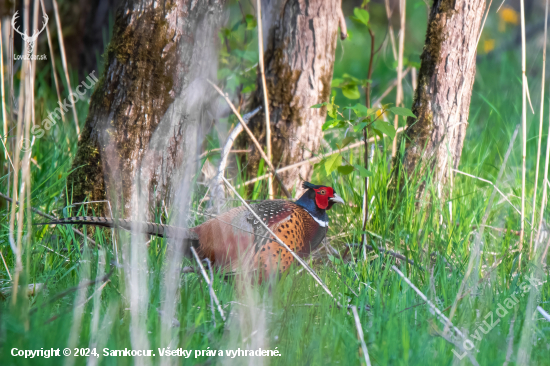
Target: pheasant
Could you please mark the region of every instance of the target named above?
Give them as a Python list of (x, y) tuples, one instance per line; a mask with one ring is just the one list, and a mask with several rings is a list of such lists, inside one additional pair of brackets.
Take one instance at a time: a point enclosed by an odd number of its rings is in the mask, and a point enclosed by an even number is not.
[[(115, 220), (103, 217), (74, 217), (52, 221), (46, 224), (81, 224), (124, 229), (162, 237), (170, 237), (190, 242), (195, 248), (200, 258), (207, 258), (215, 265), (226, 271), (235, 272), (241, 270), (250, 270), (260, 268), (268, 274), (282, 273), (289, 268), (295, 258), (271, 236), (265, 228), (245, 207), (241, 206), (230, 210), (195, 227), (187, 229), (153, 223), (130, 222), (129, 220)], [(293, 251), (301, 257), (307, 256), (319, 245), (326, 235), (329, 222), (327, 212), (335, 203), (344, 203), (343, 199), (334, 192), (333, 188), (314, 184), (304, 181), (302, 187), (308, 190), (295, 202), (283, 200), (268, 200), (250, 205), (259, 218)]]

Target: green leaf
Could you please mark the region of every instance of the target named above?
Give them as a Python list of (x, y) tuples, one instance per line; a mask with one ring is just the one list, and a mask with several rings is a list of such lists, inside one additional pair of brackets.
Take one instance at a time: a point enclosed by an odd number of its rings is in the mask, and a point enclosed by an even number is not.
[(359, 84), (363, 84), (363, 80), (361, 80), (347, 73), (344, 73), (343, 76), (346, 82), (350, 83)]
[(364, 117), (368, 116), (374, 113), (374, 109), (370, 109), (365, 106), (365, 105), (358, 103), (356, 103), (356, 105), (349, 107), (344, 107), (344, 109), (349, 109), (353, 110), (356, 114), (356, 115)]
[(254, 16), (250, 14), (247, 14), (245, 17), (245, 22), (246, 20), (247, 25), (246, 29), (249, 30), (255, 29), (257, 25), (257, 22)]
[(252, 85), (249, 85), (243, 88), (242, 93), (245, 94), (249, 93), (256, 89), (256, 85), (254, 84), (250, 84)]
[(366, 10), (359, 8), (355, 8), (354, 11), (354, 13), (356, 20), (360, 22), (366, 26), (369, 26), (369, 14)]
[(322, 127), (322, 131), (325, 131), (331, 128), (332, 128), (337, 125), (341, 121), (337, 119), (331, 119), (324, 123)]
[(354, 167), (358, 170), (360, 176), (363, 177), (371, 177), (373, 174), (362, 166), (355, 164), (354, 163)]
[(379, 130), (373, 129), (373, 131), (381, 140), (385, 137), (382, 136), (384, 136)]
[(222, 68), (218, 69), (218, 79), (224, 79), (228, 77), (234, 73), (234, 71), (227, 68)]
[(331, 87), (339, 87), (341, 83), (342, 85), (343, 79), (339, 78), (336, 78), (331, 81)]
[(355, 111), (358, 116), (366, 117), (374, 113), (373, 110), (368, 108), (364, 105), (357, 103), (355, 106)]
[(342, 165), (344, 166), (340, 166), (337, 168), (339, 173), (343, 175), (348, 175), (354, 171), (354, 167), (349, 165)]
[(396, 132), (393, 126), (388, 123), (385, 122), (380, 120), (378, 120), (373, 123), (373, 129), (382, 133), (386, 135), (392, 139), (396, 136)]
[(252, 62), (257, 62), (258, 60), (258, 53), (255, 51), (250, 51), (234, 50), (235, 54), (239, 57), (249, 61)]
[(357, 85), (347, 85), (342, 87), (342, 92), (346, 98), (351, 99), (359, 99), (360, 97), (360, 93), (358, 89)]
[(341, 165), (342, 160), (342, 156), (338, 153), (336, 153), (327, 158), (326, 162), (325, 163), (325, 170), (327, 174), (328, 175), (329, 175)]
[(322, 108), (320, 107), (324, 106), (328, 104), (325, 102), (317, 104), (316, 104), (310, 107), (311, 108)]
[(401, 107), (393, 107), (389, 109), (389, 111), (397, 115), (409, 117), (417, 118), (410, 109)]
[(341, 148), (342, 148), (348, 145), (356, 139), (352, 136), (348, 136), (343, 139)]
[(360, 131), (368, 125), (368, 123), (367, 122), (363, 122), (358, 124), (353, 127), (354, 132), (358, 132)]
[(230, 37), (232, 32), (231, 29), (226, 28), (222, 28), (220, 31), (220, 32), (223, 36), (228, 38)]

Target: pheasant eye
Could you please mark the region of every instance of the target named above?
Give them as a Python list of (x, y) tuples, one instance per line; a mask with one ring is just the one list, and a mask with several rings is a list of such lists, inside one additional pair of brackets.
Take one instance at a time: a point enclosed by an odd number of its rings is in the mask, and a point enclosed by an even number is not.
[(321, 190), (320, 192), (319, 190), (319, 194), (324, 195), (326, 194), (326, 191), (325, 190)]

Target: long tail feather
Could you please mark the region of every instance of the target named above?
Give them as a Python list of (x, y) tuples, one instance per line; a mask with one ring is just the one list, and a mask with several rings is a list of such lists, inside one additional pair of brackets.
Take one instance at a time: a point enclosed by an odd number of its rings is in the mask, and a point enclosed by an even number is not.
[(115, 220), (104, 217), (79, 216), (77, 217), (71, 217), (38, 224), (37, 225), (79, 224), (113, 228), (119, 228), (131, 231), (162, 237), (169, 237), (183, 239), (199, 240), (197, 234), (193, 232), (183, 228), (147, 222), (134, 222), (124, 219)]

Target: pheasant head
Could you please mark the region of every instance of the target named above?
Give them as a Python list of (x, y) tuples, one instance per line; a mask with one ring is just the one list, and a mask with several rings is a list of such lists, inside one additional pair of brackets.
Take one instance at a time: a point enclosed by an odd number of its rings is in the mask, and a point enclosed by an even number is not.
[(332, 208), (333, 204), (338, 203), (344, 204), (343, 200), (339, 195), (335, 193), (333, 188), (328, 186), (317, 185), (307, 182), (303, 182), (302, 187), (308, 190), (295, 202), (295, 203), (307, 210), (310, 215), (322, 226), (324, 227), (328, 226), (328, 216), (326, 211)]

